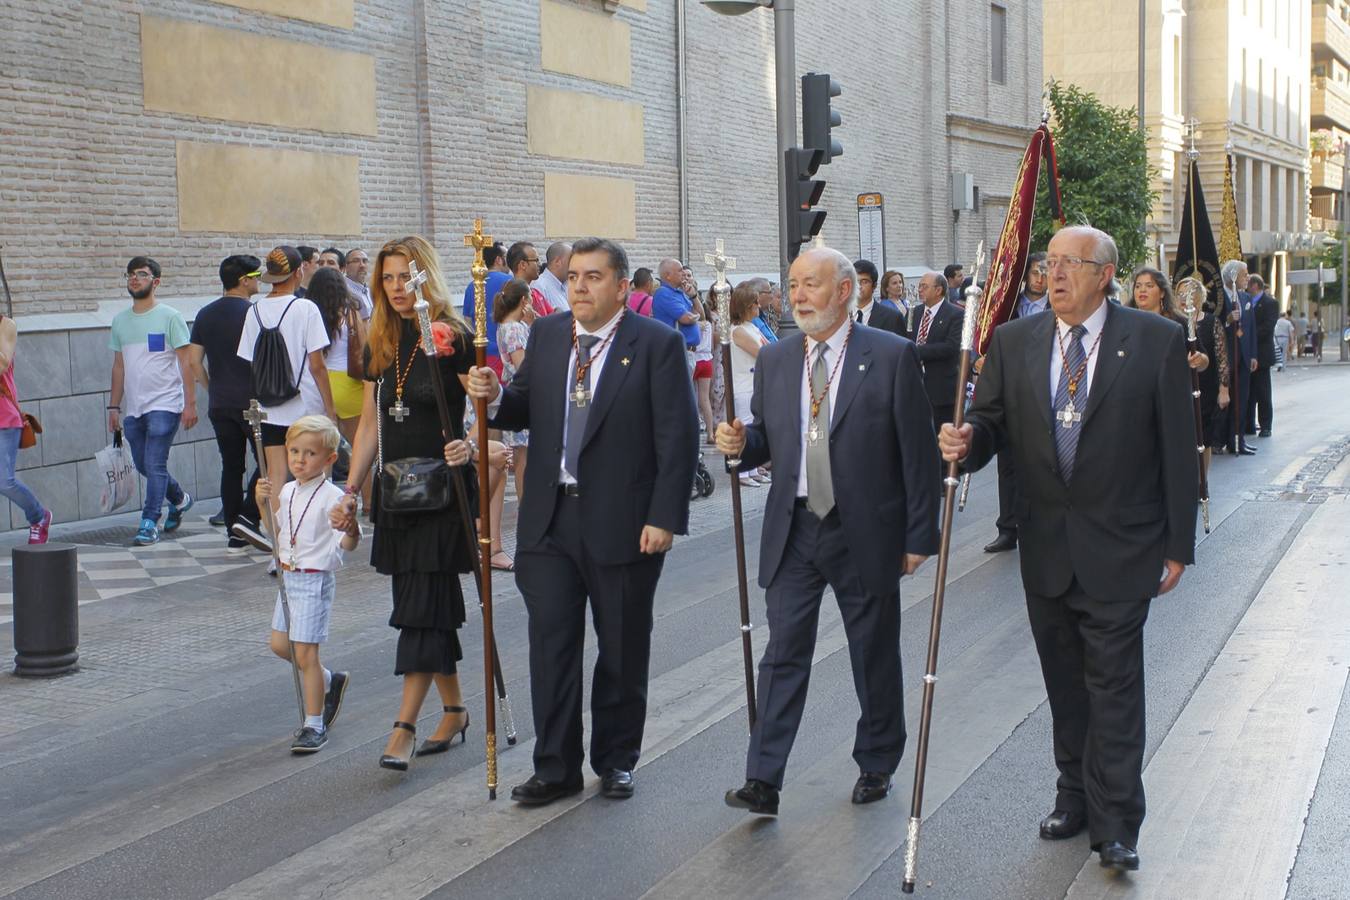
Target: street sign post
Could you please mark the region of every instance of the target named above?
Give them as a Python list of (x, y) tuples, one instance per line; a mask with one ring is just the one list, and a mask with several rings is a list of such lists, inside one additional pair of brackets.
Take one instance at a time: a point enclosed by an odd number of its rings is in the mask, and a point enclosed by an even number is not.
[(882, 193), (864, 193), (857, 196), (857, 211), (860, 248), (859, 257), (873, 262), (881, 269), (885, 269), (884, 199)]

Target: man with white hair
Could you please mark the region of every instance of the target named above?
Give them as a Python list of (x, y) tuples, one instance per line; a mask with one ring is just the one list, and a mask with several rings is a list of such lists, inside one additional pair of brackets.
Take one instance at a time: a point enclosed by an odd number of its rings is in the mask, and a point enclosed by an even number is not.
[(1228, 385), (1234, 399), (1228, 408), (1216, 411), (1216, 415), (1228, 417), (1225, 426), (1219, 433), (1233, 435), (1233, 442), (1217, 451), (1255, 456), (1257, 450), (1246, 443), (1247, 410), (1251, 387), (1251, 375), (1258, 365), (1257, 353), (1255, 307), (1252, 296), (1246, 290), (1249, 278), (1247, 265), (1239, 260), (1229, 260), (1222, 265), (1221, 272), (1225, 297), (1225, 330), (1227, 338), (1231, 377), (1236, 385)]
[(755, 366), (751, 425), (736, 419), (717, 428), (716, 447), (750, 471), (772, 460), (775, 474), (765, 509), (758, 582), (765, 588), (769, 640), (760, 664), (757, 715), (750, 739), (745, 786), (726, 792), (726, 804), (762, 815), (776, 815), (787, 762), (805, 703), (823, 591), (831, 586), (842, 612), (862, 715), (857, 725), (853, 757), (860, 770), (851, 798), (857, 804), (886, 798), (905, 745), (899, 646), (899, 581), (938, 549), (939, 481), (932, 476), (939, 465), (931, 413), (914, 344), (890, 332), (860, 326), (851, 314), (858, 290), (853, 264), (837, 250), (819, 247), (801, 254), (790, 267), (789, 287), (793, 316), (803, 336), (762, 347)]
[(1020, 485), (1017, 497), (1021, 570), (1029, 616), (1052, 712), (1054, 756), (1059, 772), (1054, 810), (1039, 824), (1042, 839), (1068, 839), (1086, 828), (1103, 867), (1121, 871), (1138, 869), (1137, 841), (1145, 810), (1142, 770), (1145, 741), (1145, 705), (1142, 632), (1152, 598), (1173, 589), (1194, 557), (1198, 475), (1185, 334), (1176, 321), (1107, 302), (1104, 293), (1115, 272), (1117, 254), (1113, 239), (1095, 228), (1065, 227), (1050, 240), (1046, 262), (1052, 314), (1019, 319), (996, 328), (965, 425), (942, 425), (939, 441), (944, 458), (975, 472), (1000, 452), (1011, 451)]

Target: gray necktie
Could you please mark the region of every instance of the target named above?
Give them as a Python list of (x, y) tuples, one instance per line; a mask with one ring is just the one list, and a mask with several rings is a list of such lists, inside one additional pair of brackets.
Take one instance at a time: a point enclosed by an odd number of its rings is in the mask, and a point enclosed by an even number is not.
[(593, 335), (577, 334), (577, 360), (571, 371), (568, 381), (568, 396), (569, 410), (566, 430), (565, 453), (564, 458), (566, 471), (577, 479), (578, 462), (591, 404), (590, 398), (592, 381), (590, 367), (586, 369), (581, 382), (582, 387), (587, 395), (587, 400), (581, 405), (577, 405), (574, 398), (577, 382), (576, 377), (577, 368), (589, 361), (591, 349), (601, 338)]
[[(816, 359), (812, 367), (811, 382), (813, 397), (823, 395), (817, 414), (808, 424), (808, 437), (806, 453), (807, 495), (807, 507), (820, 518), (824, 518), (835, 506), (829, 452), (829, 431), (831, 412), (828, 384), (829, 375), (825, 359), (827, 345), (821, 342), (817, 347)], [(813, 426), (817, 437), (815, 441), (809, 439)]]

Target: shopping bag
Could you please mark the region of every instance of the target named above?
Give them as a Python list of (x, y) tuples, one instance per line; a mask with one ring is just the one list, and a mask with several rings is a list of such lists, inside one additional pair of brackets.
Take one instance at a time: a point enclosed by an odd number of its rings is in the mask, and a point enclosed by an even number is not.
[(100, 511), (105, 514), (110, 513), (126, 504), (132, 497), (135, 491), (135, 473), (133, 461), (128, 447), (124, 446), (121, 429), (115, 432), (111, 443), (96, 453), (95, 460), (103, 478), (99, 501)]

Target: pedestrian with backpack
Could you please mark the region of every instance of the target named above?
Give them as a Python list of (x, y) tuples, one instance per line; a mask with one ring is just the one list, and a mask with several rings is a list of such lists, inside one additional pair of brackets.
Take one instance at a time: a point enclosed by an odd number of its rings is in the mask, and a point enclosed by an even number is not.
[(175, 531), (194, 500), (168, 472), (169, 451), (179, 426), (191, 430), (198, 421), (194, 383), (189, 356), (189, 332), (182, 312), (157, 302), (155, 293), (160, 283), (161, 266), (148, 256), (136, 256), (126, 265), (127, 287), (133, 306), (118, 313), (110, 327), (110, 348), (113, 354), (108, 412), (108, 429), (125, 433), (136, 469), (146, 480), (141, 523), (133, 541), (140, 547), (159, 542), (159, 517), (166, 499), (170, 506), (162, 528), (166, 533)]
[[(305, 415), (324, 414), (336, 424), (337, 417), (324, 354), (330, 342), (320, 309), (310, 300), (294, 296), (301, 279), (302, 258), (295, 247), (284, 245), (276, 247), (267, 256), (261, 281), (271, 286), (270, 294), (254, 303), (245, 320), (237, 355), (251, 363), (251, 396), (258, 400), (266, 416), (261, 427), (267, 472), (279, 473), (287, 472), (285, 437), (289, 426)], [(281, 487), (277, 484), (270, 500), (275, 514)]]

